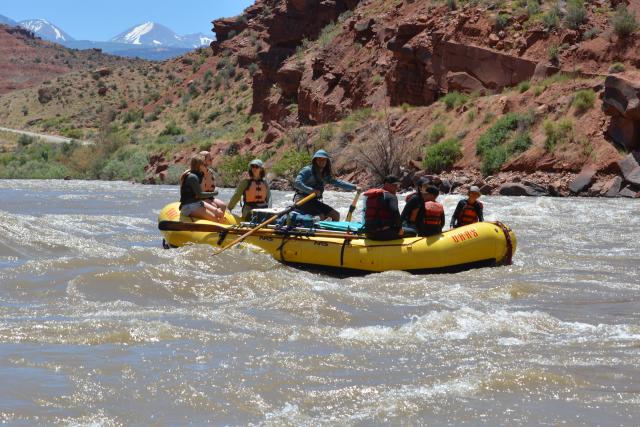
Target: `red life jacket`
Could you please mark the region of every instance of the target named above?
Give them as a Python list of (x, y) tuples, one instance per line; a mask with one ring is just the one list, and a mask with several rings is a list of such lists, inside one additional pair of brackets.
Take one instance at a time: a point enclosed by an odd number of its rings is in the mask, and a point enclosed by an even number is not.
[(365, 216), (365, 224), (372, 224), (387, 225), (392, 222), (393, 215), (384, 202), (384, 194), (388, 192), (380, 188), (376, 188), (367, 191), (362, 194), (366, 197)]
[(243, 192), (244, 203), (267, 203), (267, 192), (268, 188), (266, 183), (262, 180), (250, 180), (250, 183), (246, 190)]
[(427, 201), (424, 205), (425, 211), (423, 223), (426, 225), (442, 226), (442, 216), (444, 213), (444, 209), (443, 205), (437, 202), (431, 201)]
[(476, 208), (482, 208), (482, 203), (478, 201), (475, 202), (474, 205), (469, 205), (468, 200), (464, 207), (459, 216), (458, 220), (458, 224), (461, 226), (472, 224), (478, 222), (479, 220), (478, 214)]

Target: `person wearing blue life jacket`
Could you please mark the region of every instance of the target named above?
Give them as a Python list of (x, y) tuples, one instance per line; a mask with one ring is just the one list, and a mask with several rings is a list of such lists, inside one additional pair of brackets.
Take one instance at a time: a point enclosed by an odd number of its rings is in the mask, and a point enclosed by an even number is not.
[(317, 197), (302, 205), (296, 208), (296, 211), (313, 216), (318, 216), (323, 220), (329, 218), (333, 221), (339, 221), (340, 214), (330, 206), (322, 202), (322, 197), (325, 185), (330, 184), (343, 189), (353, 191), (358, 189), (356, 185), (342, 180), (336, 179), (333, 175), (331, 165), (331, 159), (328, 153), (324, 150), (320, 149), (312, 156), (312, 164), (304, 167), (297, 176), (293, 185), (296, 192), (294, 200), (296, 202), (312, 193), (316, 193)]

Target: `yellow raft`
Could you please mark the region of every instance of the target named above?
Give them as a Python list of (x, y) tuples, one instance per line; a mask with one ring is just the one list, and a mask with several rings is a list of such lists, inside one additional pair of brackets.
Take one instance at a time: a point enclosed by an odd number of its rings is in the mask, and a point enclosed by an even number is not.
[[(516, 250), (516, 236), (510, 228), (499, 222), (483, 222), (447, 231), (439, 235), (428, 237), (412, 237), (389, 241), (373, 241), (360, 236), (322, 230), (305, 229), (279, 230), (273, 227), (262, 229), (246, 238), (245, 242), (259, 247), (280, 262), (297, 267), (346, 274), (362, 274), (395, 270), (401, 270), (419, 274), (463, 271), (472, 268), (492, 266), (509, 265)], [(167, 246), (180, 247), (189, 244), (207, 244), (217, 247), (230, 243), (236, 236), (249, 231), (250, 227), (240, 225), (235, 217), (228, 213), (226, 218), (229, 224), (220, 224), (203, 220), (196, 220), (180, 215), (177, 203), (171, 203), (161, 210), (158, 221)]]

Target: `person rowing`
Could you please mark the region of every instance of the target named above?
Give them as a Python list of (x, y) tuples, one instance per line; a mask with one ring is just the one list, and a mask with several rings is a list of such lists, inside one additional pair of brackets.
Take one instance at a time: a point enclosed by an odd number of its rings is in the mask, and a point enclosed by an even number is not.
[(240, 181), (228, 205), (229, 210), (232, 210), (242, 198), (242, 219), (246, 221), (250, 220), (253, 209), (265, 208), (269, 207), (271, 203), (271, 195), (269, 186), (265, 178), (265, 170), (263, 161), (259, 159), (254, 159), (249, 164), (248, 175)]
[(298, 174), (293, 185), (296, 192), (294, 198), (294, 202), (298, 201), (312, 193), (316, 193), (317, 197), (296, 209), (299, 212), (314, 216), (319, 216), (322, 221), (329, 218), (333, 221), (339, 221), (340, 215), (334, 208), (322, 202), (322, 197), (325, 185), (330, 184), (343, 189), (351, 191), (359, 190), (356, 185), (342, 180), (337, 179), (333, 176), (330, 156), (325, 150), (320, 149), (312, 157), (311, 165), (305, 166)]

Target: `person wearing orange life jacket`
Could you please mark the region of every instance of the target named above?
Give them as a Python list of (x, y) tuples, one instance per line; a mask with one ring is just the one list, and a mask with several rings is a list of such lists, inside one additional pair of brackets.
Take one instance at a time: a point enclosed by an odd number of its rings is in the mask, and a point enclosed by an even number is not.
[[(221, 200), (215, 197), (218, 193), (216, 189), (213, 169), (212, 165), (213, 161), (210, 151), (202, 151), (198, 154), (204, 159), (205, 167), (201, 183), (202, 191), (214, 194), (203, 202), (211, 205), (214, 209), (218, 209), (224, 212), (227, 208), (226, 204)], [(185, 176), (190, 172), (186, 169), (181, 178), (181, 182)]]
[(254, 159), (249, 164), (248, 175), (243, 179), (240, 182), (228, 205), (229, 209), (232, 210), (242, 198), (243, 202), (242, 209), (242, 216), (243, 220), (247, 221), (251, 219), (252, 211), (259, 208), (266, 208), (270, 206), (271, 200), (270, 188), (265, 179), (265, 171), (263, 161), (259, 159)]
[(455, 210), (450, 224), (453, 229), (462, 226), (484, 221), (483, 212), (483, 204), (478, 199), (481, 194), (479, 188), (476, 186), (471, 186), (469, 190), (468, 197), (467, 199), (460, 200)]
[(389, 175), (384, 179), (384, 183), (382, 188), (371, 189), (362, 194), (365, 198), (364, 221), (364, 231), (367, 238), (374, 240), (394, 240), (399, 238), (403, 235), (401, 224), (396, 193), (400, 184), (398, 179), (394, 175)]
[(418, 235), (426, 237), (441, 234), (445, 223), (445, 219), (444, 206), (436, 200), (439, 194), (438, 188), (433, 186), (428, 186), (425, 192), (421, 192), (422, 196), (425, 201), (423, 206), (421, 218), (417, 221), (418, 231)]

